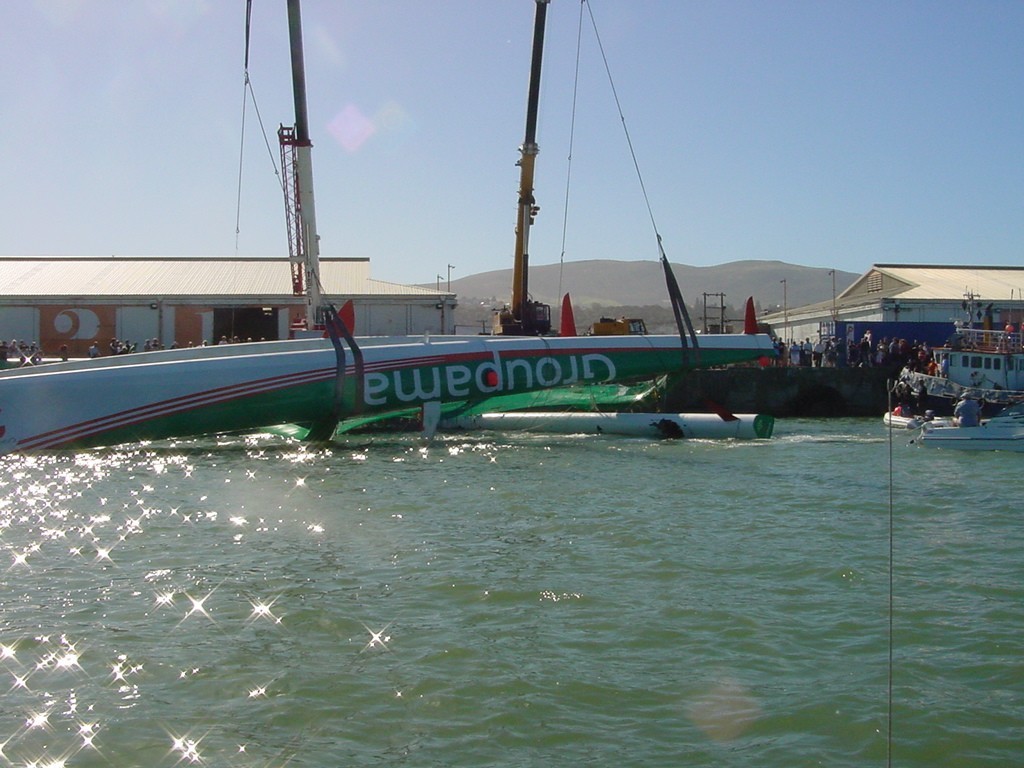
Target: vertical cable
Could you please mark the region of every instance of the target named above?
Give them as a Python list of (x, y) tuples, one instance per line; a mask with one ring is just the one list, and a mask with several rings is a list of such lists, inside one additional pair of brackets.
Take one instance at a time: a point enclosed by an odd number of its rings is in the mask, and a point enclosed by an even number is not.
[(563, 295), (562, 291), (567, 225), (571, 178), (572, 163), (578, 89), (581, 54), (581, 43), (583, 20), (583, 6), (586, 0), (581, 0), (577, 36), (575, 71), (570, 126), (569, 149), (567, 160), (565, 200), (564, 198), (562, 233), (559, 270), (557, 299)]
[(888, 638), (887, 706), (887, 727), (886, 750), (888, 768), (892, 767), (893, 703), (894, 652), (894, 522), (893, 431), (894, 427), (891, 416), (893, 408), (892, 399), (892, 381), (887, 383), (888, 399), (887, 406), (889, 417), (888, 446), (889, 495), (888, 504), (889, 508), (888, 523)]

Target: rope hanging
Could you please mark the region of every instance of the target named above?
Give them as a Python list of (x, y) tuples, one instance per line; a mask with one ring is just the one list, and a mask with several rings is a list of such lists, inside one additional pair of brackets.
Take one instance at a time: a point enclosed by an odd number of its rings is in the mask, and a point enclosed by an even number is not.
[(691, 321), (672, 269), (665, 253), (652, 208), (620, 102), (591, 6), (586, 0), (581, 0), (581, 4), (586, 6), (617, 109), (642, 194), (657, 242), (659, 254), (665, 276), (667, 288), (683, 349), (683, 363), (685, 368), (689, 363), (689, 344), (693, 349), (695, 358), (694, 363), (699, 365), (699, 345), (697, 335)]
[(253, 108), (257, 118), (274, 174), (277, 178), (280, 188), (284, 191), (284, 181), (277, 163), (257, 102), (249, 74), (249, 61), (252, 0), (247, 0), (245, 26), (244, 64), (243, 75), (243, 96), (240, 133), (240, 141), (237, 186), (236, 205), (235, 256), (238, 255), (239, 244), (242, 186), (246, 120), (248, 99), (251, 95)]
[(570, 126), (569, 149), (567, 160), (565, 197), (564, 199), (562, 233), (559, 270), (558, 289), (556, 296), (560, 297), (564, 295), (562, 291), (567, 227), (572, 165), (574, 139), (581, 55), (581, 44), (583, 21), (583, 3), (581, 2), (577, 33), (576, 57)]

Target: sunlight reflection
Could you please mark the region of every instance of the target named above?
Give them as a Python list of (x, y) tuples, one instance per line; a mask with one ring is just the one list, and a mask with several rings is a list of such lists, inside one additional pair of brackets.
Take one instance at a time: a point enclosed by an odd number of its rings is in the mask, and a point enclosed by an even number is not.
[(81, 722), (78, 726), (78, 734), (82, 741), (82, 748), (95, 748), (94, 742), (99, 730), (98, 724), (94, 723)]
[(55, 659), (55, 666), (57, 669), (72, 670), (81, 670), (80, 659), (80, 654), (72, 649), (69, 649), (67, 652)]
[(9, 690), (22, 689), (27, 691), (30, 690), (27, 682), (30, 674), (21, 675), (11, 672), (13, 679), (12, 685)]
[(391, 625), (391, 621), (378, 632), (371, 630), (367, 625), (363, 624), (364, 629), (369, 633), (370, 639), (361, 651), (365, 652), (375, 647), (379, 647), (383, 650), (388, 650), (386, 645), (391, 639), (391, 635), (384, 634)]
[(182, 762), (197, 763), (202, 761), (202, 757), (199, 751), (199, 746), (203, 737), (197, 739), (187, 736), (178, 736), (168, 731), (172, 744), (170, 754), (179, 753), (178, 762)]
[(26, 721), (26, 728), (33, 729), (48, 729), (50, 725), (49, 722), (50, 713), (46, 711), (30, 713)]
[(275, 624), (280, 624), (282, 617), (277, 616), (272, 612), (272, 608), (277, 599), (275, 598), (269, 602), (255, 601), (249, 601), (252, 609), (248, 622), (251, 623), (261, 618), (265, 618)]
[(20, 553), (13, 553), (13, 561), (10, 567), (13, 568), (19, 566), (27, 566), (27, 559), (29, 554), (28, 550)]
[(210, 598), (216, 589), (216, 587), (200, 599), (192, 596), (186, 592), (185, 596), (191, 603), (191, 607), (186, 614), (183, 620), (187, 619), (195, 614), (199, 614), (213, 622), (213, 620), (205, 606), (206, 601)]

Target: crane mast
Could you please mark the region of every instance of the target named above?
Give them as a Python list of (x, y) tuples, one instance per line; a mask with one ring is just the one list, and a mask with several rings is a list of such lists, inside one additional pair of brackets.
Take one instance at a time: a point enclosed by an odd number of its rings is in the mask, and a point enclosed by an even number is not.
[(305, 320), (307, 330), (320, 325), (319, 316), (321, 302), (319, 272), (319, 237), (316, 226), (311, 154), (312, 144), (309, 136), (301, 26), (300, 0), (287, 0), (295, 114), (295, 127), (280, 126), (278, 133), (281, 153), (284, 194), (293, 294), (305, 297)]
[(493, 333), (504, 335), (540, 335), (548, 333), (551, 327), (550, 306), (530, 300), (528, 279), (529, 261), (529, 239), (530, 229), (539, 210), (534, 195), (534, 179), (535, 163), (539, 148), (536, 139), (536, 131), (546, 13), (550, 0), (537, 0), (533, 38), (531, 69), (528, 96), (525, 138), (520, 150), (520, 183), (516, 222), (512, 293), (510, 304), (495, 315)]

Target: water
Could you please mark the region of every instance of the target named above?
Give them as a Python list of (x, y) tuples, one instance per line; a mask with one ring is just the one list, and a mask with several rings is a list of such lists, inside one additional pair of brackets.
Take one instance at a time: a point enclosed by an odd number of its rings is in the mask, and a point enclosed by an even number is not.
[(890, 447), (880, 420), (781, 420), (771, 441), (739, 443), (481, 434), (446, 437), (426, 446), (413, 437), (362, 436), (313, 452), (272, 437), (181, 442), (1, 460), (0, 766), (285, 766), (395, 765), (408, 766), (885, 766), (888, 753), (889, 499), (894, 501), (894, 634), (892, 763), (903, 766), (1020, 764), (1024, 716), (1024, 629), (1019, 455), (945, 452), (909, 446), (901, 432)]

